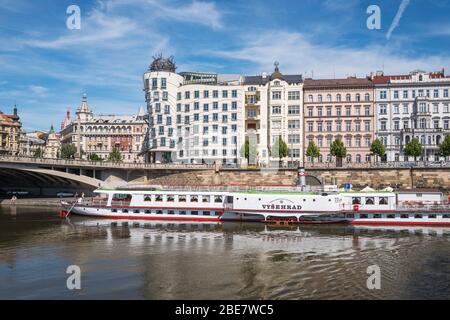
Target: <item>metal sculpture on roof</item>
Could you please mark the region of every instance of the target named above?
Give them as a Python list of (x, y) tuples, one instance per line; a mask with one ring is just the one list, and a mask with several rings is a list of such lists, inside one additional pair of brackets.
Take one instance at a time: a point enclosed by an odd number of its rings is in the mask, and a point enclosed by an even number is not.
[(168, 58), (163, 58), (162, 54), (157, 55), (153, 56), (153, 61), (150, 66), (150, 71), (155, 72), (160, 71), (175, 72), (177, 67), (176, 68), (173, 55)]

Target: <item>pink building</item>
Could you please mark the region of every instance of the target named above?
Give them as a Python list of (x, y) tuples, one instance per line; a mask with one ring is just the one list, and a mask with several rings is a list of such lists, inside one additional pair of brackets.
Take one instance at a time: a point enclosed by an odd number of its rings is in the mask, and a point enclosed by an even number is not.
[[(346, 163), (362, 163), (371, 161), (370, 147), (374, 137), (375, 124), (374, 109), (374, 85), (369, 79), (363, 78), (350, 77), (346, 79), (328, 79), (318, 80), (306, 79), (304, 83), (304, 149), (305, 155), (309, 141), (314, 141), (321, 151), (321, 155), (317, 162), (336, 161), (331, 155), (330, 148), (331, 143), (338, 138), (343, 141), (347, 149)], [(312, 161), (305, 157), (306, 161)]]

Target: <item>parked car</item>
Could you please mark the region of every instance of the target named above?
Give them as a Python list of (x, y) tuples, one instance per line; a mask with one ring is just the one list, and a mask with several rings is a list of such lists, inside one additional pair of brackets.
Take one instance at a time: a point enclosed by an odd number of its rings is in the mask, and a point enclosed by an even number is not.
[(12, 196), (22, 196), (31, 195), (31, 192), (23, 190), (10, 190), (6, 192), (7, 195)]
[(61, 198), (62, 197), (73, 197), (76, 195), (72, 192), (66, 191), (60, 191), (62, 192), (58, 192), (56, 195)]

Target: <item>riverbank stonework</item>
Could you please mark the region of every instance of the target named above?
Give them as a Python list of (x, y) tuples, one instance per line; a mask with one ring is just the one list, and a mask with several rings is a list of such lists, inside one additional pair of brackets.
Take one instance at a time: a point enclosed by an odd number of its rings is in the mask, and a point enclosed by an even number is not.
[[(368, 185), (374, 188), (380, 189), (389, 186), (396, 188), (438, 188), (446, 192), (450, 192), (450, 168), (398, 168), (392, 169), (368, 168), (340, 169), (334, 168), (330, 169), (326, 168), (315, 168), (307, 170), (308, 178), (306, 183), (313, 184), (317, 184), (317, 180), (325, 184), (334, 184), (341, 185), (342, 183), (349, 182), (353, 184), (354, 188), (363, 188)], [(163, 185), (167, 186), (174, 185), (184, 186), (207, 185), (221, 186), (232, 185), (295, 185), (297, 177), (297, 171), (290, 169), (271, 170), (245, 169), (222, 169), (220, 170), (206, 170), (191, 172), (171, 172), (167, 171), (163, 174), (150, 171), (146, 172), (145, 183), (152, 185)], [(133, 181), (138, 183), (143, 181)]]

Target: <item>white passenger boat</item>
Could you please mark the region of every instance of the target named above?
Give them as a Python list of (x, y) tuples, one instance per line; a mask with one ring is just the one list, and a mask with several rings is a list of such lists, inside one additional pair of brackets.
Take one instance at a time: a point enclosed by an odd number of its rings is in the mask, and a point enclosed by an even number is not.
[(294, 191), (247, 191), (243, 192), (211, 191), (139, 190), (111, 190), (99, 189), (95, 191), (100, 197), (85, 199), (81, 198), (73, 202), (62, 202), (63, 214), (71, 213), (79, 215), (119, 219), (190, 221), (251, 221), (281, 223), (334, 223), (341, 222), (354, 224), (371, 225), (450, 225), (450, 205), (445, 201), (438, 201), (431, 192), (421, 191), (420, 195), (421, 201), (408, 201), (408, 199), (417, 199), (417, 194), (410, 191), (405, 193), (385, 191), (355, 192), (338, 192), (336, 188), (328, 192), (301, 192), (294, 189)]

